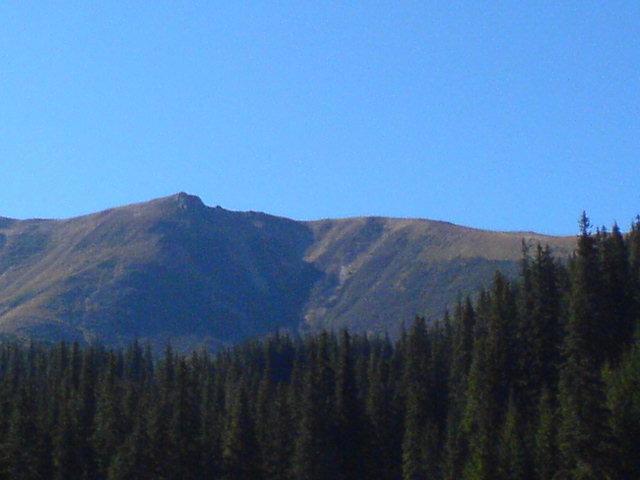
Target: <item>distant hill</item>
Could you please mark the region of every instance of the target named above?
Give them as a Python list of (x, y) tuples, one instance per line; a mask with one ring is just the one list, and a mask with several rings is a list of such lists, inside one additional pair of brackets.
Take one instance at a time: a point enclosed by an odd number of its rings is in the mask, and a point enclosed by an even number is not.
[(0, 218), (0, 334), (49, 340), (72, 339), (118, 344), (137, 338), (159, 344), (170, 340), (178, 347), (188, 348), (201, 344), (216, 346), (283, 328), (292, 331), (347, 327), (354, 330), (397, 333), (400, 324), (419, 313), (435, 319), (461, 294), (470, 293), (489, 280), (496, 269), (513, 275), (521, 256), (521, 241), (549, 243), (560, 256), (573, 250), (574, 238), (484, 231), (437, 221), (372, 217), (302, 222), (255, 212), (236, 212), (205, 206), (198, 197), (181, 194), (65, 220), (19, 220)]

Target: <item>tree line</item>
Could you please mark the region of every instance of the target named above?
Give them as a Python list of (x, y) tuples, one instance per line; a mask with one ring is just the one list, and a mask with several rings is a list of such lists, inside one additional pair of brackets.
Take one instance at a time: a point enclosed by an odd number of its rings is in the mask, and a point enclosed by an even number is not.
[(357, 479), (448, 480), (640, 479), (640, 242), (640, 218), (624, 236), (617, 226), (592, 232), (587, 217), (582, 217), (576, 252), (568, 261), (556, 259), (547, 246), (524, 246), (520, 278), (512, 282), (497, 272), (491, 285), (474, 297), (460, 300), (450, 314), (429, 326), (420, 316), (393, 342), (388, 337), (326, 332), (302, 338), (280, 333), (213, 354), (203, 351), (181, 356), (169, 347), (156, 361), (149, 347), (136, 342), (124, 350), (64, 343), (53, 345), (6, 343), (0, 345), (0, 476), (9, 479), (194, 479), (353, 480)]

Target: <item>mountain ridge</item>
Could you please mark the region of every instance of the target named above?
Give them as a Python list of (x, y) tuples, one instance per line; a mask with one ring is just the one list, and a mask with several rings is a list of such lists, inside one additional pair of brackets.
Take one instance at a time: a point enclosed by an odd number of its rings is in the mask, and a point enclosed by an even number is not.
[(543, 233), (530, 230), (494, 230), (486, 228), (474, 227), (444, 220), (421, 217), (399, 216), (369, 215), (359, 215), (340, 217), (323, 217), (315, 219), (298, 219), (281, 215), (270, 214), (259, 210), (233, 210), (224, 208), (219, 205), (213, 206), (206, 205), (199, 196), (183, 191), (145, 201), (138, 201), (110, 207), (94, 212), (57, 218), (33, 217), (25, 218), (7, 217), (0, 215), (0, 224), (4, 221), (11, 222), (45, 221), (56, 222), (74, 220), (104, 214), (116, 210), (138, 207), (156, 203), (173, 201), (190, 201), (208, 209), (219, 209), (236, 213), (267, 215), (271, 217), (282, 218), (301, 223), (315, 223), (327, 221), (337, 222), (367, 219), (382, 219), (394, 221), (410, 221), (436, 223), (457, 227), (463, 229), (483, 232), (511, 234), (553, 238), (573, 238), (573, 235), (559, 235)]
[(360, 217), (299, 221), (255, 211), (239, 212), (205, 205), (199, 197), (182, 192), (170, 196), (121, 206), (82, 216), (60, 219), (0, 219), (0, 334), (45, 339), (73, 339), (118, 344), (138, 338), (159, 342), (171, 341), (217, 346), (279, 329), (298, 331), (345, 327), (360, 331), (396, 333), (401, 323), (418, 313), (436, 319), (457, 296), (471, 292), (489, 280), (496, 268), (513, 275), (521, 253), (521, 241), (548, 243), (562, 256), (571, 253), (575, 239), (522, 232), (495, 232), (426, 219)]

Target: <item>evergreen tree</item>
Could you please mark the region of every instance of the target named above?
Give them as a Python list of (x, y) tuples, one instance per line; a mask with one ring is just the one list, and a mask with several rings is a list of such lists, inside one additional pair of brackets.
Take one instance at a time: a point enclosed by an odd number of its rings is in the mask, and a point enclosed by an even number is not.
[(88, 480), (92, 480), (96, 477), (97, 473), (96, 455), (91, 438), (94, 431), (94, 418), (96, 411), (96, 397), (95, 388), (97, 373), (95, 362), (95, 351), (93, 347), (89, 347), (83, 351), (77, 397), (77, 401), (78, 457), (81, 463), (81, 472), (77, 473), (78, 478)]
[(561, 470), (562, 478), (580, 479), (616, 479), (611, 463), (610, 434), (608, 427), (608, 412), (606, 407), (603, 383), (600, 374), (600, 366), (603, 356), (598, 350), (602, 345), (602, 330), (598, 323), (598, 311), (597, 296), (599, 292), (597, 258), (594, 238), (589, 232), (589, 222), (584, 214), (581, 220), (581, 231), (572, 279), (571, 307), (564, 347), (565, 363), (561, 371), (560, 384), (560, 392), (561, 420), (559, 434), (559, 447), (561, 455)]
[(403, 459), (403, 480), (418, 480), (430, 478), (439, 474), (439, 463), (438, 430), (435, 418), (436, 408), (434, 400), (435, 394), (433, 387), (433, 366), (431, 362), (431, 345), (424, 318), (417, 317), (407, 339), (406, 366), (404, 374), (405, 396), (406, 400), (404, 436), (402, 445)]
[(99, 388), (99, 394), (97, 402), (95, 418), (95, 429), (92, 435), (92, 440), (96, 455), (97, 467), (101, 477), (106, 477), (109, 466), (117, 450), (124, 440), (125, 434), (125, 426), (121, 403), (121, 393), (117, 377), (117, 363), (115, 355), (109, 355), (108, 360), (107, 370)]
[(618, 226), (614, 224), (612, 232), (603, 238), (600, 249), (601, 279), (600, 312), (599, 325), (603, 331), (602, 335), (605, 342), (599, 347), (604, 353), (604, 359), (616, 363), (633, 338), (634, 324), (631, 286), (629, 274), (629, 256), (626, 244)]
[(640, 216), (638, 216), (632, 225), (631, 230), (628, 236), (629, 266), (629, 286), (631, 301), (631, 309), (630, 316), (632, 320), (635, 320), (635, 330), (640, 329)]
[(232, 480), (243, 478), (259, 479), (259, 458), (257, 442), (255, 435), (255, 429), (247, 403), (246, 395), (243, 388), (239, 388), (230, 412), (224, 439), (222, 454), (223, 466), (223, 479)]
[(552, 480), (558, 469), (557, 440), (557, 422), (556, 409), (550, 392), (545, 388), (540, 397), (538, 412), (538, 419), (535, 437), (535, 454), (536, 480)]
[(519, 369), (515, 391), (517, 395), (516, 400), (526, 423), (533, 420), (541, 393), (545, 387), (553, 391), (557, 390), (558, 372), (561, 355), (562, 332), (561, 317), (561, 295), (558, 276), (558, 266), (553, 258), (549, 247), (538, 246), (533, 260), (526, 263), (528, 271), (526, 275), (527, 281), (521, 284), (521, 310), (517, 342)]
[(363, 469), (363, 419), (359, 401), (351, 348), (351, 338), (347, 331), (342, 331), (339, 348), (336, 375), (335, 404), (337, 450), (339, 458), (340, 478), (347, 480), (355, 480), (361, 477)]
[(208, 478), (218, 478), (222, 470), (222, 440), (223, 424), (222, 413), (224, 409), (224, 390), (218, 377), (211, 375), (207, 375), (204, 380), (202, 399), (200, 437), (201, 452), (200, 461), (202, 476)]
[(523, 422), (519, 415), (513, 396), (511, 396), (509, 401), (504, 423), (499, 442), (499, 465), (497, 478), (505, 480), (509, 480), (513, 479), (524, 480), (531, 478), (531, 474), (526, 453), (526, 447), (523, 440), (523, 434), (522, 430)]
[(608, 403), (612, 413), (611, 418), (611, 423), (615, 440), (618, 447), (616, 454), (615, 461), (619, 465), (621, 478), (640, 478), (640, 421), (640, 345), (636, 339), (636, 344), (632, 350), (624, 355), (620, 367), (608, 374)]
[(198, 440), (199, 428), (199, 413), (196, 401), (197, 395), (185, 360), (181, 359), (177, 365), (176, 380), (172, 400), (172, 416), (170, 420), (169, 441), (173, 448), (172, 456), (173, 460), (171, 467), (175, 472), (174, 477), (186, 480), (196, 480), (199, 476), (198, 469), (200, 464)]
[(146, 432), (144, 416), (137, 422), (133, 431), (116, 453), (108, 469), (108, 480), (152, 480), (156, 478), (149, 453), (149, 446), (150, 442)]
[(329, 354), (329, 337), (328, 333), (323, 333), (311, 345), (311, 364), (308, 368), (298, 408), (298, 426), (292, 468), (293, 477), (300, 480), (320, 480), (328, 478), (337, 478), (339, 474), (338, 457), (335, 440), (335, 412), (333, 406), (335, 383), (335, 374), (331, 366)]
[(33, 408), (29, 393), (24, 386), (21, 386), (15, 399), (7, 433), (0, 446), (1, 450), (3, 471), (3, 477), (18, 480), (33, 480), (46, 478), (47, 472), (42, 470), (43, 463), (43, 456), (48, 453), (39, 448), (42, 440), (32, 416)]
[(398, 432), (401, 426), (398, 413), (395, 409), (393, 399), (393, 389), (390, 382), (390, 368), (391, 348), (386, 342), (372, 351), (369, 357), (368, 381), (368, 390), (366, 399), (367, 439), (365, 459), (366, 477), (371, 478), (376, 477), (382, 480), (390, 480), (398, 477), (400, 462), (397, 453), (400, 449), (401, 438)]
[(496, 459), (495, 461), (494, 443), (497, 437), (493, 432), (493, 427), (490, 423), (490, 414), (489, 399), (486, 392), (486, 340), (485, 336), (479, 336), (475, 341), (467, 389), (465, 409), (461, 425), (461, 435), (468, 446), (464, 460), (463, 473), (461, 477), (467, 480), (491, 480), (495, 477)]
[(66, 480), (70, 478), (75, 478), (82, 469), (82, 462), (78, 455), (80, 442), (77, 421), (78, 418), (76, 405), (74, 401), (65, 401), (62, 406), (54, 440), (53, 451), (53, 463), (55, 470), (54, 479), (59, 480)]
[[(269, 480), (292, 480), (290, 467), (293, 447), (293, 434), (290, 423), (292, 415), (288, 388), (280, 383), (274, 386), (269, 387), (270, 393), (264, 397), (265, 407), (258, 422), (260, 445), (262, 477)], [(261, 391), (267, 389), (263, 382)]]
[(471, 300), (468, 296), (464, 303), (458, 302), (454, 315), (451, 366), (448, 381), (449, 398), (447, 416), (445, 456), (445, 479), (454, 480), (461, 477), (467, 453), (466, 436), (462, 434), (461, 425), (464, 412), (469, 372), (472, 361), (475, 321), (475, 313)]

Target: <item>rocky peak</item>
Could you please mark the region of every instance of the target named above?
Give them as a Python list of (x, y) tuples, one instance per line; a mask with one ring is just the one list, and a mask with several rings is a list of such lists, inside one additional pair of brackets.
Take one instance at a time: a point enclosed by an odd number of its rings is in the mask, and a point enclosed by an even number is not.
[(173, 196), (179, 208), (183, 210), (198, 210), (206, 207), (203, 202), (200, 197), (193, 195), (188, 194), (184, 192), (180, 192)]

